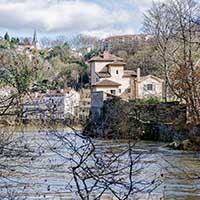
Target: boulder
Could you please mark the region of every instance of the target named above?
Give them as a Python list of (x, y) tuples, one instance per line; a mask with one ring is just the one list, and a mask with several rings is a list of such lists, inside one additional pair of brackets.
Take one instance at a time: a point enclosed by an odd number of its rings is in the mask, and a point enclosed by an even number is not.
[(167, 145), (166, 146), (172, 149), (176, 150), (180, 150), (181, 148), (181, 142), (175, 141)]

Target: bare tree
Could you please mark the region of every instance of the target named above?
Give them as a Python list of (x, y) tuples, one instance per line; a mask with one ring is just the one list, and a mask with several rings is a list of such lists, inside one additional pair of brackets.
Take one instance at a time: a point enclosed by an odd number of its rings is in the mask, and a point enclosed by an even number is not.
[(171, 36), (172, 32), (171, 20), (171, 16), (168, 12), (165, 3), (153, 3), (152, 7), (145, 16), (144, 25), (144, 31), (154, 36), (157, 45), (158, 51), (160, 57), (162, 62), (160, 63), (164, 72), (165, 76), (165, 101), (167, 101), (169, 97), (168, 98), (169, 92), (169, 86), (168, 88), (169, 82), (169, 64), (168, 59), (167, 48), (169, 44), (169, 40)]
[(199, 27), (198, 23), (199, 15), (199, 3), (192, 0), (186, 0), (182, 1), (178, 0), (172, 0), (162, 3), (154, 4), (153, 7), (146, 15), (144, 26), (147, 31), (155, 36), (157, 43), (159, 53), (162, 59), (161, 65), (162, 65), (165, 73), (166, 81), (166, 94), (168, 91), (167, 86), (169, 86), (174, 96), (187, 104), (189, 109), (190, 116), (193, 122), (197, 123), (200, 121), (199, 108), (199, 73), (199, 38), (198, 33)]
[(71, 192), (77, 191), (78, 197), (83, 200), (96, 200), (100, 199), (106, 195), (110, 195), (110, 197), (114, 197), (117, 199), (122, 200), (135, 198), (145, 194), (150, 195), (156, 188), (162, 184), (162, 182), (159, 175), (156, 175), (150, 179), (145, 180), (140, 175), (146, 166), (142, 164), (141, 160), (146, 156), (142, 153), (135, 153), (134, 150), (135, 142), (128, 143), (122, 147), (120, 151), (114, 150), (112, 146), (101, 149), (98, 146), (91, 138), (78, 134), (77, 130), (72, 128), (73, 132), (72, 134), (63, 134), (52, 129), (52, 133), (62, 142), (62, 146), (69, 152), (64, 154), (62, 152), (58, 151), (59, 143), (50, 145), (50, 149), (67, 161), (71, 163), (68, 172), (71, 176), (71, 180), (66, 189)]
[(89, 36), (87, 35), (80, 34), (76, 36), (74, 36), (70, 41), (69, 39), (69, 43), (71, 47), (76, 49), (87, 48), (100, 49), (100, 40), (96, 37)]

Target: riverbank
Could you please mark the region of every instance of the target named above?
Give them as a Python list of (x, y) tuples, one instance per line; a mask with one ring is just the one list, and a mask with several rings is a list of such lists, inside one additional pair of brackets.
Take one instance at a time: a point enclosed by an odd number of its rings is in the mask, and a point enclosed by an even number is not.
[(91, 114), (89, 122), (85, 128), (83, 133), (88, 136), (94, 138), (115, 139), (144, 140), (166, 142), (170, 145), (167, 146), (172, 149), (190, 151), (200, 151), (200, 126), (192, 124), (187, 124), (187, 111), (186, 106), (178, 103), (179, 102), (157, 103), (140, 103), (132, 101), (127, 102), (117, 99), (110, 100), (104, 101), (102, 107), (97, 109), (96, 107), (91, 107)]
[(193, 137), (195, 138), (191, 138), (181, 141), (175, 141), (165, 146), (168, 147), (171, 149), (176, 150), (193, 151), (200, 151), (200, 137)]

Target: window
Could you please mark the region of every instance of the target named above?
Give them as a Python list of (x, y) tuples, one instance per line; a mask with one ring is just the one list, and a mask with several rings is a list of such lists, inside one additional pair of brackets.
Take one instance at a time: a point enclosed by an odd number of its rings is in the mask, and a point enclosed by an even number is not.
[(111, 94), (115, 95), (116, 93), (116, 91), (114, 90), (109, 91), (111, 92)]
[(119, 93), (121, 94), (121, 89), (119, 89)]
[(119, 72), (120, 71), (116, 70), (116, 74), (119, 74)]
[(127, 91), (127, 93), (131, 93), (131, 88), (128, 88)]
[(147, 90), (152, 91), (153, 89), (153, 84), (147, 84)]

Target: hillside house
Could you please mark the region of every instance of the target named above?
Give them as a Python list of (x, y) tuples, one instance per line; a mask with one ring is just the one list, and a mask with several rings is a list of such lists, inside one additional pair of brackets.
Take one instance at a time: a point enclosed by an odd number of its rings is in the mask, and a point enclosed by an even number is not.
[(111, 95), (118, 96), (124, 99), (140, 99), (152, 97), (163, 98), (163, 86), (164, 80), (152, 75), (145, 76), (141, 76), (139, 68), (136, 73), (135, 71), (125, 69), (126, 64), (123, 59), (111, 54), (106, 51), (100, 56), (94, 57), (90, 59), (91, 79), (92, 92), (97, 92), (102, 91), (106, 93)]

